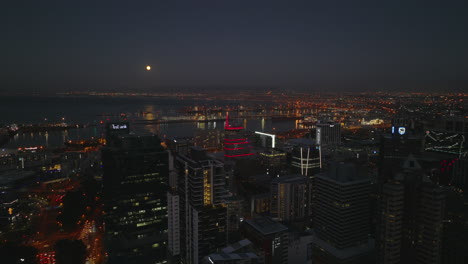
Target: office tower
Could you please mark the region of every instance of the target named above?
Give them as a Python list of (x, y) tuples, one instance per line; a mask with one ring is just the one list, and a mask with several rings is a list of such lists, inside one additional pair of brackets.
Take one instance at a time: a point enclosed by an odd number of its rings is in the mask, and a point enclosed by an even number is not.
[(177, 180), (178, 176), (174, 166), (174, 157), (172, 153), (173, 152), (169, 152), (169, 189), (167, 193), (168, 227), (168, 263), (179, 263), (180, 249), (181, 248), (180, 241), (180, 202), (180, 198), (178, 190), (178, 184)]
[(332, 146), (341, 144), (341, 125), (338, 123), (333, 122), (329, 121), (327, 122), (319, 121), (316, 125), (316, 144), (320, 146)]
[(465, 247), (468, 243), (468, 195), (466, 191), (460, 191), (461, 189), (451, 186), (446, 188), (447, 194), (446, 211), (445, 218), (443, 222), (442, 254), (441, 264), (461, 264), (468, 263), (468, 252)]
[(244, 127), (236, 124), (235, 120), (230, 120), (228, 113), (226, 116), (225, 126), (224, 129), (225, 129), (224, 150), (225, 154), (224, 155), (227, 160), (230, 160), (238, 158), (253, 155), (255, 154), (251, 152), (251, 146), (246, 134), (244, 132)]
[(315, 174), (319, 172), (322, 166), (321, 159), (321, 151), (320, 146), (316, 145), (312, 140), (304, 139), (292, 139), (287, 142), (287, 148), (291, 150), (290, 155), (291, 159), (290, 163), (292, 167), (294, 172), (306, 176), (311, 177)]
[(271, 149), (269, 150), (262, 150), (259, 152), (258, 159), (261, 165), (265, 168), (268, 173), (272, 175), (276, 175), (280, 173), (286, 169), (287, 167), (287, 153), (281, 150), (275, 150)]
[(387, 264), (396, 263), (400, 263), (401, 248), (402, 246), (401, 240), (403, 224), (404, 208), (404, 187), (402, 184), (386, 183), (383, 187), (380, 196), (380, 212), (378, 222), (376, 242), (377, 244), (377, 263)]
[(180, 207), (180, 202), (179, 195), (175, 192), (171, 190), (167, 193), (168, 207), (168, 248), (170, 263), (178, 263), (178, 257), (180, 254), (180, 247), (181, 249), (180, 240), (180, 213), (179, 209)]
[(244, 200), (240, 197), (236, 196), (225, 197), (225, 202), (227, 209), (227, 222), (228, 242), (233, 243), (240, 239), (238, 231), (242, 219), (241, 217), (245, 215), (243, 211)]
[(224, 164), (217, 160), (208, 157), (206, 151), (197, 147), (192, 147), (187, 155), (177, 155), (176, 160), (176, 167), (179, 173), (178, 182), (180, 226), (180, 257), (181, 263), (198, 264), (207, 255), (226, 245), (227, 241), (227, 210), (223, 202), (227, 194), (225, 178)]
[(393, 178), (394, 175), (399, 168), (402, 161), (406, 159), (409, 154), (420, 155), (423, 151), (423, 135), (418, 123), (411, 119), (400, 118), (392, 120), (391, 134), (382, 135), (380, 140), (378, 184), (380, 186), (388, 180)]
[(102, 160), (104, 173), (103, 178), (103, 192), (105, 215), (106, 248), (109, 254), (109, 260), (113, 263), (129, 263), (133, 262), (144, 263), (162, 263), (166, 260), (167, 232), (167, 207), (166, 195), (168, 175), (168, 154), (161, 145), (160, 139), (156, 135), (143, 136), (127, 135), (128, 124), (116, 123), (118, 124), (109, 124), (107, 132), (107, 146), (102, 149)]
[(297, 222), (304, 222), (309, 220), (310, 216), (310, 204), (311, 188), (309, 178), (301, 175), (286, 175), (280, 177), (274, 178), (271, 183), (271, 200), (270, 213), (271, 217), (276, 218), (282, 221), (290, 223)]
[(424, 150), (430, 154), (436, 154), (440, 157), (435, 168), (437, 172), (437, 183), (444, 186), (446, 197), (445, 218), (443, 222), (443, 234), (442, 243), (441, 263), (448, 264), (455, 264), (468, 263), (468, 252), (465, 247), (468, 243), (468, 195), (466, 195), (468, 188), (468, 141), (466, 140), (468, 136), (468, 119), (461, 117), (443, 117), (425, 123)]
[(284, 264), (288, 263), (288, 228), (268, 217), (260, 217), (258, 218), (248, 219), (243, 221), (240, 230), (242, 236), (250, 240), (253, 244), (257, 253), (261, 260), (260, 263), (271, 264)]
[(331, 165), (330, 169), (327, 173), (323, 173), (316, 176), (316, 193), (316, 204), (314, 210), (314, 217), (315, 231), (317, 235), (314, 239), (313, 256), (313, 263), (321, 264), (344, 263), (372, 263), (373, 241), (369, 239), (370, 228), (369, 225), (370, 207), (369, 200), (371, 184), (369, 177), (361, 174), (353, 163), (349, 163), (340, 162)]
[(441, 259), (442, 233), (442, 225), (444, 217), (445, 195), (443, 188), (433, 183), (413, 155), (409, 155), (402, 165), (400, 171), (390, 180), (384, 184), (382, 190), (376, 238), (377, 246), (377, 263), (389, 264), (396, 263), (440, 263)]

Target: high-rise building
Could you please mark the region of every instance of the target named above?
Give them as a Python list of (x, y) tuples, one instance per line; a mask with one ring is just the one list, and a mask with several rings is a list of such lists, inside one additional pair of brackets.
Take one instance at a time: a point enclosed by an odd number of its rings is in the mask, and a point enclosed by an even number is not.
[(373, 241), (369, 239), (370, 227), (370, 206), (369, 199), (371, 187), (369, 176), (360, 174), (356, 166), (352, 163), (339, 162), (331, 165), (328, 173), (323, 173), (316, 176), (315, 194), (316, 196), (314, 212), (314, 219), (316, 238), (314, 236), (313, 263), (372, 263)]
[(227, 221), (228, 243), (232, 243), (240, 239), (238, 231), (241, 221), (241, 217), (245, 215), (243, 208), (244, 203), (242, 198), (237, 196), (225, 197), (225, 202), (227, 209)]
[(168, 205), (168, 251), (171, 256), (179, 256), (181, 247), (180, 242), (180, 215), (179, 208), (180, 204), (179, 195), (170, 190), (167, 195)]
[(167, 193), (167, 199), (168, 207), (167, 205), (168, 215), (168, 263), (179, 263), (180, 249), (181, 248), (180, 241), (180, 223), (181, 219), (180, 214), (180, 198), (178, 190), (177, 177), (178, 176), (174, 166), (174, 157), (171, 151), (169, 153), (169, 189)]
[(271, 149), (269, 150), (263, 150), (259, 151), (258, 159), (259, 163), (265, 170), (267, 172), (270, 174), (275, 175), (279, 174), (284, 171), (285, 171), (288, 166), (287, 157), (287, 153), (281, 150), (275, 150)]
[(175, 164), (179, 174), (177, 179), (178, 187), (180, 226), (179, 224), (180, 236), (180, 262), (194, 264), (201, 263), (202, 259), (209, 254), (226, 245), (227, 241), (227, 210), (223, 200), (227, 196), (224, 166), (222, 162), (208, 157), (206, 151), (197, 147), (192, 147), (187, 155), (177, 155)]
[(447, 196), (445, 220), (443, 222), (442, 256), (442, 260), (441, 263), (446, 264), (461, 264), (468, 263), (468, 252), (465, 247), (468, 243), (468, 196), (467, 192), (453, 186), (450, 186), (447, 191)]
[(420, 165), (413, 155), (409, 155), (402, 165), (399, 173), (395, 174), (394, 178), (383, 184), (380, 197), (379, 216), (376, 235), (377, 249), (377, 263), (387, 264), (398, 263), (440, 263), (441, 259), (442, 236), (445, 201), (445, 193), (443, 188), (431, 182), (429, 175), (425, 174)]
[(287, 175), (275, 178), (271, 181), (271, 195), (270, 202), (271, 200), (270, 213), (271, 217), (279, 219), (280, 221), (289, 222), (301, 222), (308, 221), (310, 217), (310, 204), (311, 194), (309, 178), (301, 175)]
[(399, 170), (402, 161), (406, 159), (409, 154), (420, 154), (423, 150), (423, 138), (418, 123), (411, 119), (400, 118), (392, 120), (391, 134), (381, 136), (379, 154), (380, 158), (378, 182), (380, 186), (388, 180), (393, 178), (394, 174)]
[(251, 152), (251, 146), (246, 134), (244, 132), (244, 127), (236, 124), (234, 120), (230, 120), (228, 115), (226, 115), (225, 128), (224, 150), (225, 154), (224, 155), (227, 160), (235, 158), (243, 157), (253, 155), (255, 154)]
[(260, 258), (260, 263), (271, 264), (284, 264), (288, 263), (288, 244), (289, 240), (287, 227), (267, 217), (260, 217), (258, 218), (248, 219), (243, 221), (240, 230), (242, 236), (250, 240), (253, 244), (257, 253)]
[(294, 172), (306, 176), (311, 177), (321, 171), (322, 166), (321, 147), (315, 144), (312, 140), (306, 139), (300, 138), (302, 139), (292, 139), (287, 142), (287, 147), (290, 151), (290, 163), (292, 168)]
[(379, 222), (377, 242), (377, 257), (378, 263), (401, 263), (400, 260), (401, 249), (402, 245), (401, 240), (403, 230), (404, 200), (404, 186), (400, 184), (385, 183), (380, 194), (381, 199), (380, 204), (380, 212), (382, 215)]
[(138, 136), (128, 134), (128, 124), (124, 123), (108, 124), (107, 137), (107, 145), (102, 150), (103, 174), (103, 194), (105, 213), (105, 240), (108, 253), (111, 262), (120, 263), (162, 263), (166, 261), (167, 231), (167, 206), (166, 195), (168, 176), (168, 154), (162, 146), (159, 137), (154, 135)]
[(316, 127), (316, 144), (320, 146), (330, 146), (337, 145), (341, 144), (341, 125), (338, 123), (333, 122), (329, 121), (330, 122), (317, 122)]

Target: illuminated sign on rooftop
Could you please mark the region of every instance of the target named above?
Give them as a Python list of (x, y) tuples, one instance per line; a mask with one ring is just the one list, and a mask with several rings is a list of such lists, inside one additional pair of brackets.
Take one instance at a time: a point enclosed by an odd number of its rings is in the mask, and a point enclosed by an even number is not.
[[(398, 134), (403, 135), (406, 133), (406, 128), (404, 127), (398, 127), (398, 131), (397, 129)], [(395, 126), (392, 126), (392, 133), (393, 135), (396, 131)]]
[(404, 127), (399, 127), (398, 132), (400, 135), (404, 135), (406, 132), (406, 128)]
[(128, 128), (127, 124), (112, 124), (111, 123), (110, 128), (114, 130), (126, 129)]

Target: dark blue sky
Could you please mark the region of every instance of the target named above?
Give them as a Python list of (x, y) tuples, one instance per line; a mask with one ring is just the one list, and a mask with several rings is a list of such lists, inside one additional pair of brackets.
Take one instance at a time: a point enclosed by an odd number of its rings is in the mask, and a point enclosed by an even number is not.
[[(113, 89), (122, 90), (150, 89), (156, 91), (164, 87), (237, 86), (252, 87), (261, 86), (300, 87), (312, 90), (346, 90), (419, 89), (466, 90), (468, 83), (468, 5), (461, 1), (329, 1), (202, 0), (130, 1), (9, 1), (0, 7), (0, 31), (2, 35), (0, 45), (1, 65), (0, 91), (57, 91)], [(154, 71), (146, 72), (144, 68), (149, 63)]]

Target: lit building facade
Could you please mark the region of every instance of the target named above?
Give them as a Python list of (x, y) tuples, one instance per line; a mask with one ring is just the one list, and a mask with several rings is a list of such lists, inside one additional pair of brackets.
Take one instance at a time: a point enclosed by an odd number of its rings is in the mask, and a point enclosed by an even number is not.
[(110, 260), (114, 260), (130, 262), (141, 262), (164, 263), (166, 259), (167, 235), (167, 204), (166, 195), (168, 176), (168, 154), (160, 144), (160, 140), (156, 135), (144, 136), (127, 135), (118, 129), (124, 125), (116, 124), (117, 134), (108, 129), (107, 146), (102, 149), (102, 160), (104, 169), (103, 184), (103, 193), (105, 213), (106, 248), (109, 253)]
[(315, 144), (312, 140), (304, 139), (292, 139), (287, 142), (287, 147), (290, 151), (290, 164), (294, 172), (311, 178), (314, 175), (320, 172), (322, 167), (322, 157), (321, 146)]
[(341, 144), (341, 126), (339, 123), (331, 122), (318, 122), (316, 125), (316, 144), (320, 146), (330, 146), (337, 145)]
[(244, 132), (244, 127), (240, 125), (234, 124), (236, 123), (230, 120), (227, 113), (225, 124), (225, 138), (223, 143), (224, 155), (227, 160), (231, 160), (237, 158), (253, 155), (255, 154), (251, 152), (251, 145), (248, 139), (246, 134)]
[(279, 219), (280, 221), (291, 222), (308, 221), (310, 217), (311, 193), (309, 178), (301, 175), (287, 175), (275, 178), (271, 181), (271, 195), (270, 202), (271, 200), (270, 213), (271, 217)]
[(225, 246), (227, 242), (227, 209), (224, 203), (224, 199), (227, 195), (224, 164), (207, 156), (206, 151), (200, 148), (192, 147), (187, 155), (177, 155), (175, 163), (178, 174), (177, 182), (178, 186), (180, 225), (179, 224), (180, 234), (180, 254), (179, 258), (182, 263), (189, 263), (194, 264), (201, 263), (202, 259), (219, 248)]

